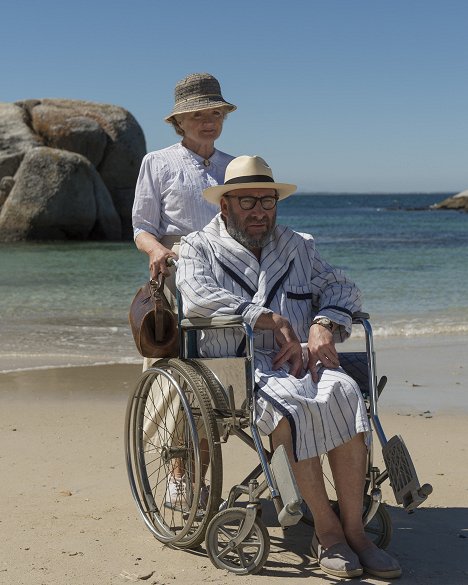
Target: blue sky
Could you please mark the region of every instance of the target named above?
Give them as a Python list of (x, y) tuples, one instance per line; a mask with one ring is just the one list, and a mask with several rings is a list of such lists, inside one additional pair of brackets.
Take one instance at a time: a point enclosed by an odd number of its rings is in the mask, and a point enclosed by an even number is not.
[(29, 98), (62, 97), (111, 103), (123, 106), (134, 115), (144, 130), (149, 151), (176, 143), (175, 133), (162, 119), (172, 109), (174, 84), (188, 73), (202, 71), (213, 73), (221, 82), (225, 98), (239, 107), (227, 120), (217, 147), (235, 155), (260, 154), (271, 164), (276, 180), (297, 183), (302, 190), (364, 192), (460, 191), (468, 188), (468, 2), (464, 0), (223, 0), (133, 0), (55, 1), (16, 0), (2, 4), (1, 33), (3, 50), (0, 58), (1, 100), (8, 102)]

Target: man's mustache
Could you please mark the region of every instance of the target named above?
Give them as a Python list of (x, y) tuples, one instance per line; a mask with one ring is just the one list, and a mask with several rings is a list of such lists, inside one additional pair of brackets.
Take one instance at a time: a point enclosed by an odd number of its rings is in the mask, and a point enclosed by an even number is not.
[(246, 224), (247, 228), (250, 225), (267, 225), (269, 224), (268, 220), (258, 221), (259, 220), (254, 220), (248, 221), (247, 219)]

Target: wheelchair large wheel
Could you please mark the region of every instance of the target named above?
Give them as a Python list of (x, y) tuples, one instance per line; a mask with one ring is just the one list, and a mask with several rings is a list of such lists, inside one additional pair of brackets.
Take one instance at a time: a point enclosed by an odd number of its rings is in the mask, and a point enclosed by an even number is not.
[(229, 411), (229, 403), (227, 395), (223, 386), (215, 375), (202, 361), (196, 360), (190, 360), (190, 364), (197, 369), (205, 380), (206, 383), (209, 387), (209, 391), (213, 404), (214, 408), (224, 411)]
[(270, 548), (270, 541), (268, 532), (261, 520), (257, 517), (249, 533), (236, 547), (232, 543), (242, 529), (247, 511), (243, 508), (229, 508), (218, 513), (211, 521), (207, 530), (205, 542), (207, 554), (212, 562), (217, 568), (224, 569), (239, 575), (252, 574), (259, 572), (267, 560)]
[[(222, 486), (222, 460), (218, 429), (206, 383), (194, 367), (179, 359), (164, 359), (155, 363), (153, 367), (145, 371), (128, 403), (126, 422), (126, 454), (128, 475), (133, 495), (143, 519), (148, 528), (159, 541), (180, 548), (195, 548), (203, 541), (208, 524), (219, 508)], [(184, 476), (178, 481), (174, 481), (175, 477)]]
[[(391, 518), (384, 503), (380, 503), (375, 514), (365, 526), (365, 532), (374, 543), (381, 549), (386, 549), (390, 543), (393, 531)], [(371, 496), (365, 495), (364, 506), (366, 506), (367, 499), (369, 499), (369, 506), (370, 504)]]

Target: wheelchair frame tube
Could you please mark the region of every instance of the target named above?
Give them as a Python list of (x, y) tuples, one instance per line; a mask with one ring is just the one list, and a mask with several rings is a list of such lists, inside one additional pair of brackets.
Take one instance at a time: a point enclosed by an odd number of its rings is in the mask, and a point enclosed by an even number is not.
[(232, 322), (229, 322), (229, 318), (216, 322), (216, 318), (210, 319), (181, 319), (181, 303), (179, 300), (179, 314), (180, 354), (182, 359), (186, 358), (188, 353), (188, 337), (187, 333), (191, 330), (239, 328), (243, 328), (246, 340), (246, 353), (245, 364), (246, 386), (246, 397), (249, 408), (249, 424), (254, 444), (255, 444), (267, 485), (270, 490), (272, 498), (276, 498), (280, 495), (273, 478), (263, 444), (255, 421), (256, 417), (256, 403), (254, 397), (255, 380), (254, 371), (254, 337), (252, 328), (237, 316), (231, 318)]
[(247, 342), (246, 345), (246, 397), (249, 405), (250, 421), (250, 428), (264, 474), (266, 482), (271, 493), (272, 498), (278, 498), (280, 495), (272, 475), (265, 451), (256, 423), (256, 403), (254, 395), (255, 384), (254, 367), (254, 337), (252, 329), (249, 325), (244, 323), (244, 328)]
[(373, 339), (372, 328), (368, 320), (359, 318), (358, 321), (364, 327), (366, 343), (366, 350), (368, 358), (368, 371), (370, 394), (370, 415), (380, 442), (383, 447), (387, 444), (387, 440), (378, 416), (378, 408), (377, 404), (378, 400), (377, 381), (374, 346)]

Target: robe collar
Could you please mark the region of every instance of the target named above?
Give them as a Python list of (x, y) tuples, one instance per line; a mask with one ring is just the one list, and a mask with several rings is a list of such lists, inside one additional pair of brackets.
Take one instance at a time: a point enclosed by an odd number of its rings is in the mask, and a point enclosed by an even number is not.
[(278, 281), (285, 277), (286, 273), (290, 270), (294, 257), (297, 253), (297, 243), (294, 231), (285, 226), (276, 226), (274, 231), (269, 240), (262, 250), (260, 261), (258, 261), (255, 255), (229, 235), (220, 212), (207, 227), (213, 228), (214, 234), (210, 228), (208, 232), (209, 240), (217, 258), (221, 263), (237, 274), (239, 278), (243, 280), (249, 288), (256, 291), (252, 299), (256, 303), (264, 305), (272, 289)]

